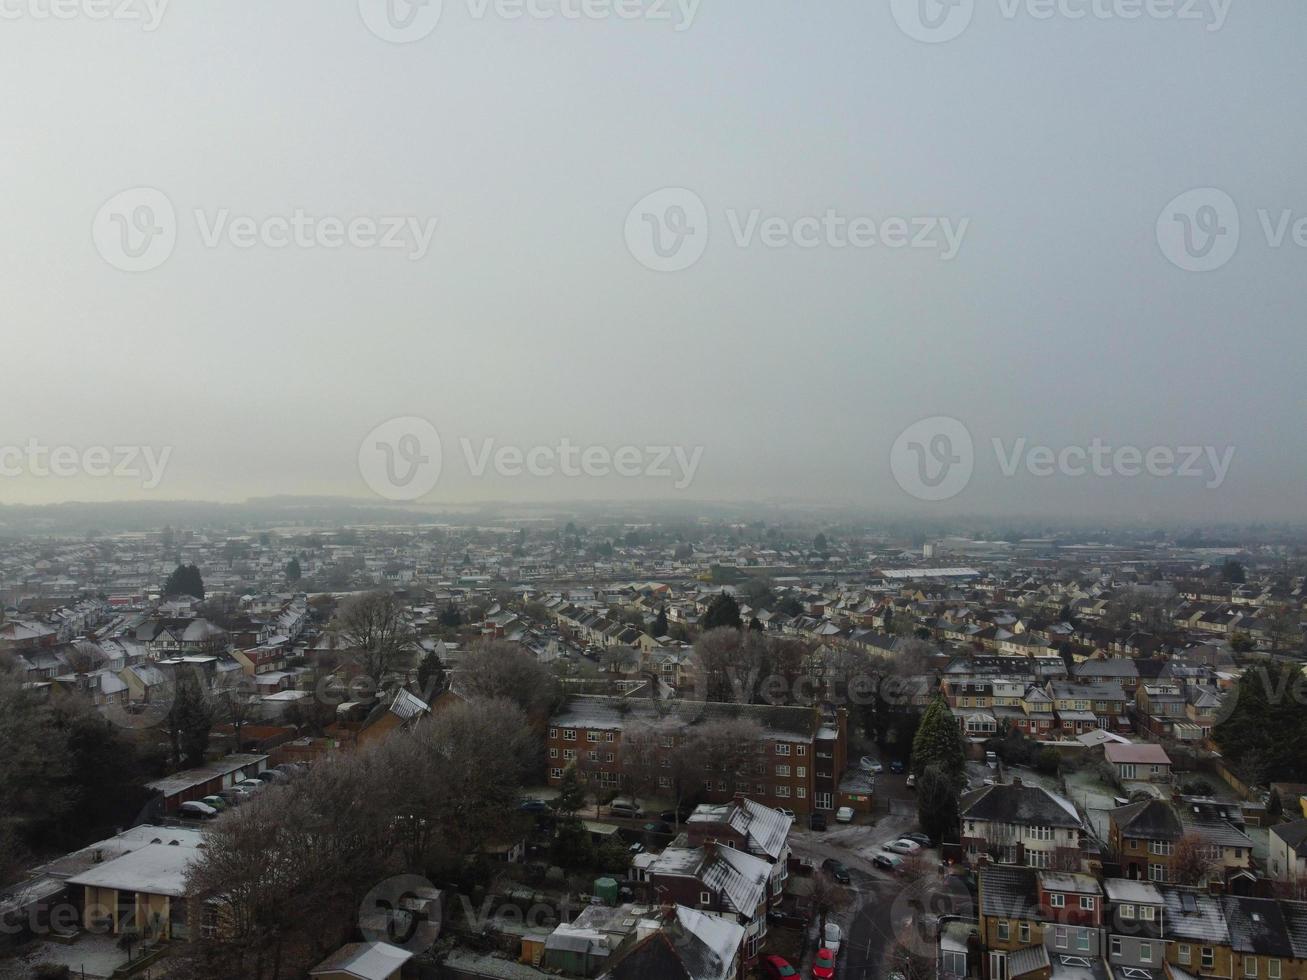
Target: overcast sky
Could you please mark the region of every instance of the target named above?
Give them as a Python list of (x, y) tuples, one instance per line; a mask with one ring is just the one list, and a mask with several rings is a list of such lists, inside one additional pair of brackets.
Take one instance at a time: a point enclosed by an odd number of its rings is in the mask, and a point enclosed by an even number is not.
[[(144, 0), (63, 0), (70, 19), (46, 18), (50, 0), (2, 0), (0, 26), (0, 249), (5, 343), (0, 500), (239, 498), (278, 493), (408, 496), (434, 482), (422, 500), (652, 498), (835, 500), (908, 513), (991, 512), (1174, 518), (1304, 518), (1307, 246), (1307, 62), (1307, 6), (1299, 0), (981, 0), (915, 23), (916, 1), (624, 0), (589, 0), (586, 17), (543, 16), (581, 0), (538, 0), (536, 14), (478, 0), (409, 9), (404, 0), (208, 0), (149, 10)], [(161, 471), (103, 477), (99, 445), (127, 472), (125, 446), (148, 447)], [(46, 475), (37, 448), (75, 447), (67, 476)], [(439, 480), (409, 472), (432, 459), (429, 431), (401, 418), (426, 419), (441, 439)], [(564, 441), (593, 455), (570, 477)], [(601, 475), (621, 447), (629, 475)]]

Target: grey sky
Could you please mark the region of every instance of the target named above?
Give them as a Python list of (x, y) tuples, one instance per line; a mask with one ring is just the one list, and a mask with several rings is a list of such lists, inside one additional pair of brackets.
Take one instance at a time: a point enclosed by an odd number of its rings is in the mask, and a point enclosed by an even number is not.
[[(449, 0), (429, 37), (389, 44), (366, 28), (357, 0), (173, 2), (153, 32), (134, 22), (91, 18), (39, 19), (49, 0), (7, 0), (1, 21), (0, 232), (6, 365), (0, 445), (173, 447), (164, 479), (151, 491), (132, 478), (4, 476), (0, 499), (11, 502), (158, 497), (226, 500), (273, 493), (367, 494), (357, 457), (366, 433), (394, 416), (427, 417), (443, 439), (444, 467), (429, 500), (663, 497), (838, 500), (913, 513), (1004, 512), (1174, 518), (1304, 517), (1303, 318), (1307, 247), (1268, 243), (1257, 211), (1307, 217), (1305, 7), (1299, 0), (1235, 0), (1215, 31), (1210, 0), (1189, 7), (1209, 19), (1037, 16), (1014, 0), (978, 0), (970, 27), (948, 43), (920, 43), (899, 30), (887, 0), (811, 4), (704, 0), (689, 26), (657, 20), (506, 18)], [(205, 225), (219, 216), (291, 216), (297, 207), (314, 216), (438, 219), (429, 250), (416, 262), (402, 249), (205, 246)], [(515, 446), (704, 447), (692, 479), (509, 476), (471, 473), (459, 439)], [(1203, 477), (1004, 475), (991, 442), (1087, 447), (1096, 437), (1113, 446), (1236, 448), (1219, 488)], [(968, 224), (954, 259), (934, 249), (737, 246), (729, 223), (758, 216), (943, 217)], [(933, 415), (960, 419), (975, 440), (974, 478), (947, 502), (917, 501), (894, 480), (890, 448), (906, 426)], [(629, 251), (623, 228), (635, 202), (664, 187), (689, 188), (706, 204), (710, 233), (704, 257), (683, 272), (651, 272)], [(99, 209), (122, 190), (145, 186), (163, 191), (177, 212), (175, 250), (157, 269), (130, 274), (106, 262), (91, 231)], [(1239, 251), (1214, 272), (1185, 272), (1164, 255), (1155, 228), (1165, 205), (1184, 192), (1213, 186), (1238, 204)], [(1100, 12), (1132, 10), (1131, 0), (1097, 0)]]

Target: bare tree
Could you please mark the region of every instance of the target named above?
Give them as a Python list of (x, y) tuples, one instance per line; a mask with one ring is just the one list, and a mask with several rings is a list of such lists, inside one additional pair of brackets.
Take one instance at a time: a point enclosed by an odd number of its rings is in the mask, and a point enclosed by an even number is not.
[(505, 699), (515, 704), (535, 722), (547, 716), (557, 704), (557, 684), (552, 672), (531, 653), (519, 644), (505, 641), (482, 641), (472, 646), (463, 658), (455, 675), (454, 686), (459, 693), (468, 697), (488, 699)]
[(852, 901), (852, 893), (823, 871), (819, 871), (812, 876), (810, 898), (814, 912), (818, 915), (819, 935), (824, 935), (825, 928), (828, 916), (849, 906)]
[(392, 594), (385, 592), (372, 592), (353, 597), (342, 604), (337, 616), (336, 629), (344, 642), (357, 652), (364, 672), (379, 688), (388, 675), (400, 667), (403, 660), (410, 657), (415, 647), (416, 637), (400, 601)]
[(1189, 886), (1204, 885), (1218, 867), (1211, 855), (1211, 846), (1195, 832), (1187, 832), (1176, 844), (1173, 852), (1171, 868), (1173, 880), (1178, 884)]

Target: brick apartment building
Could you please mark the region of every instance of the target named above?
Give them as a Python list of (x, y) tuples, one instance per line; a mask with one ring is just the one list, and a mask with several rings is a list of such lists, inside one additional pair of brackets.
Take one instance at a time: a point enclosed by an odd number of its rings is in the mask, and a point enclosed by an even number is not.
[(626, 790), (630, 783), (622, 758), (623, 733), (640, 727), (643, 737), (655, 737), (667, 774), (656, 774), (644, 795), (670, 800), (674, 787), (670, 757), (696, 725), (741, 718), (757, 722), (763, 733), (752, 761), (739, 772), (704, 773), (703, 786), (690, 794), (699, 802), (722, 803), (732, 800), (738, 792), (770, 807), (781, 807), (805, 814), (814, 810), (831, 811), (841, 805), (840, 785), (847, 767), (847, 710), (825, 713), (819, 707), (724, 704), (682, 701), (657, 701), (607, 696), (571, 696), (549, 722), (546, 747), (549, 785), (558, 785), (567, 766), (574, 763), (584, 780), (603, 789)]

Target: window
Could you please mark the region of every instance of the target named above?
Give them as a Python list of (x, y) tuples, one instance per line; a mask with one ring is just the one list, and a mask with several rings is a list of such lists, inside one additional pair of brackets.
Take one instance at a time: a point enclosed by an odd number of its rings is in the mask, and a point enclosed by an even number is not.
[(1024, 944), (1030, 943), (1031, 928), (1029, 923), (1024, 921), (1019, 923), (1018, 930), (1019, 941)]
[(1168, 870), (1166, 865), (1154, 864), (1149, 864), (1149, 877), (1151, 881), (1160, 882), (1167, 882)]
[(1244, 977), (1254, 978), (1258, 976), (1258, 959), (1254, 956), (1252, 957), (1245, 957), (1244, 962)]
[(1091, 911), (1095, 909), (1096, 902), (1094, 896), (1086, 896), (1082, 895), (1079, 902), (1081, 910)]
[(550, 748), (549, 755), (551, 759), (557, 759), (559, 756), (559, 751), (556, 747), (554, 748)]
[(1131, 904), (1123, 904), (1118, 907), (1119, 917), (1127, 920), (1136, 918), (1135, 906)]
[(778, 777), (790, 777), (790, 766), (786, 765), (777, 765), (775, 768), (775, 775)]
[(1152, 948), (1151, 943), (1145, 942), (1139, 943), (1139, 958), (1141, 963), (1152, 963)]
[(777, 742), (775, 746), (775, 754), (781, 756), (789, 756), (791, 753), (791, 748), (789, 744), (785, 743), (781, 743)]
[(576, 759), (576, 750), (570, 749), (565, 749), (563, 753), (563, 757), (565, 761), (571, 761)]
[(675, 745), (675, 736), (663, 736), (661, 740), (662, 747), (667, 748), (673, 748)]
[(614, 742), (614, 733), (610, 731), (605, 733), (605, 742)]
[(966, 953), (951, 951), (941, 951), (941, 963), (943, 972), (948, 975), (965, 976), (967, 969)]
[(796, 797), (800, 799), (806, 799), (806, 787), (801, 786), (796, 788)]
[(801, 778), (806, 778), (806, 767), (796, 767), (795, 773), (796, 777)]
[(1146, 921), (1152, 921), (1155, 919), (1156, 909), (1151, 906), (1139, 906), (1139, 919)]
[(562, 777), (562, 769), (558, 768), (552, 768), (550, 771), (551, 778), (558, 779)]
[(1010, 937), (1010, 928), (1009, 923), (1005, 920), (1000, 920), (997, 924), (997, 940), (1001, 942), (1008, 941)]
[(1267, 966), (1267, 976), (1272, 980), (1280, 980), (1281, 976), (1281, 962), (1277, 959), (1268, 959)]
[(569, 741), (576, 741), (576, 729), (563, 729), (563, 739)]
[(1149, 853), (1161, 856), (1170, 856), (1173, 852), (1173, 847), (1172, 842), (1161, 840), (1153, 840), (1149, 842)]
[(1054, 908), (1063, 908), (1065, 905), (1065, 896), (1061, 894), (1052, 894), (1050, 897), (1050, 906)]
[(712, 897), (710, 892), (705, 891), (700, 893), (700, 905), (710, 905)]
[(1215, 950), (1211, 947), (1201, 947), (1201, 968), (1204, 970), (1210, 970), (1214, 969)]
[(1118, 936), (1112, 936), (1110, 940), (1110, 952), (1112, 957), (1120, 957), (1122, 954), (1122, 938)]
[(595, 743), (599, 741), (600, 739), (599, 733), (595, 731), (588, 731), (586, 737), (588, 742)]
[(659, 787), (665, 789), (670, 788), (671, 782), (668, 777), (658, 777), (658, 783)]
[(1177, 947), (1177, 960), (1180, 965), (1190, 965), (1191, 961), (1191, 947), (1187, 944), (1179, 944)]
[(587, 756), (588, 760), (592, 762), (598, 762), (599, 756), (598, 751), (588, 751)]
[(1089, 930), (1085, 929), (1078, 929), (1076, 939), (1076, 947), (1078, 951), (1087, 952), (1091, 949)]
[(789, 798), (791, 791), (789, 786), (781, 785), (777, 785), (775, 788), (775, 796), (779, 798)]
[(549, 739), (556, 739), (558, 736), (558, 729), (555, 727), (551, 727), (549, 730)]
[(1068, 928), (1065, 926), (1057, 926), (1055, 929), (1055, 944), (1057, 948), (1064, 949), (1068, 947)]
[(608, 764), (614, 762), (614, 754), (610, 752), (606, 753), (605, 760)]

